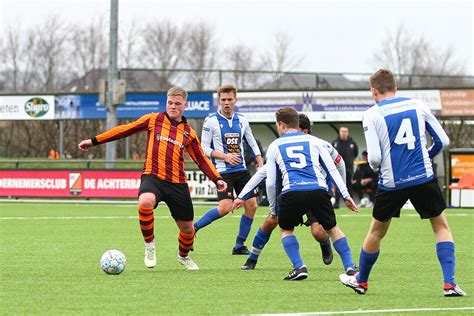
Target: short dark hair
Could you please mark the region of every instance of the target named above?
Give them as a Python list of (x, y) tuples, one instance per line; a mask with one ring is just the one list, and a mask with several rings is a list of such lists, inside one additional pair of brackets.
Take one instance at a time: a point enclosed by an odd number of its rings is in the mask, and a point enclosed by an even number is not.
[(303, 130), (303, 129), (307, 129), (310, 134), (311, 132), (311, 123), (307, 115), (300, 113), (299, 116), (299, 128)]
[(380, 69), (372, 75), (369, 80), (371, 88), (372, 88), (376, 89), (379, 93), (384, 94), (388, 92), (395, 92), (397, 88), (395, 77), (391, 71), (387, 69)]
[(289, 128), (298, 128), (299, 126), (299, 119), (297, 111), (294, 108), (290, 107), (285, 107), (277, 110), (276, 114), (275, 112), (277, 122), (284, 122), (287, 126)]

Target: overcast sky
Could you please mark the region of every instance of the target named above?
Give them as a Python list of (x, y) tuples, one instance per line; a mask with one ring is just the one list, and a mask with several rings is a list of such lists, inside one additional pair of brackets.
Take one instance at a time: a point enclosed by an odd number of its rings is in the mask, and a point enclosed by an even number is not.
[[(306, 56), (296, 70), (322, 72), (372, 72), (377, 69), (371, 62), (371, 57), (381, 44), (389, 32), (393, 33), (401, 23), (416, 36), (422, 35), (439, 48), (452, 47), (457, 61), (466, 65), (466, 73), (474, 75), (474, 31), (474, 8), (473, 1), (461, 0), (444, 1), (440, 0), (354, 1), (292, 0), (243, 0), (237, 1), (213, 0), (119, 0), (119, 13), (120, 23), (130, 23), (133, 19), (140, 23), (166, 18), (181, 22), (190, 21), (208, 21), (215, 29), (221, 48), (239, 41), (254, 48), (258, 52), (264, 52), (272, 43), (275, 32), (285, 32), (292, 37), (292, 52), (294, 56)], [(74, 23), (88, 23), (91, 19), (100, 17), (109, 18), (110, 0), (0, 0), (1, 22), (0, 35), (6, 26), (29, 27), (46, 19), (52, 15), (58, 15)]]

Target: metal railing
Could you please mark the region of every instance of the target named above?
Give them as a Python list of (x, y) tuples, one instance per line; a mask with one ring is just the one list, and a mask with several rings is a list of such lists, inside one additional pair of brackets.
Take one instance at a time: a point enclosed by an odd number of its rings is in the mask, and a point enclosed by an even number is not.
[[(5, 159), (0, 161), (0, 169), (90, 169), (105, 168), (105, 164), (112, 162), (107, 160), (88, 160), (66, 159), (51, 160), (43, 159)], [(116, 169), (120, 166), (134, 165), (142, 167), (143, 161), (139, 160), (118, 160), (114, 161), (117, 166)]]
[[(111, 161), (103, 159), (60, 159), (56, 160), (42, 159), (0, 159), (0, 170), (38, 170), (45, 169), (49, 170), (60, 169), (106, 169), (106, 163), (114, 163), (115, 165), (114, 169), (127, 169), (142, 170), (144, 160), (119, 160)], [(185, 160), (185, 166), (186, 170), (192, 170), (197, 168), (192, 160)]]
[[(214, 90), (223, 83), (230, 82), (234, 84), (241, 90), (277, 90), (282, 89), (286, 90), (309, 89), (335, 90), (346, 89), (368, 89), (368, 79), (371, 73), (356, 73), (348, 72), (344, 73), (322, 72), (288, 71), (283, 72), (263, 70), (202, 69), (188, 69), (184, 68), (174, 69), (152, 68), (122, 68), (119, 73), (120, 78), (127, 80), (127, 90), (164, 90), (173, 85), (179, 85), (188, 90)], [(398, 88), (461, 88), (474, 86), (474, 76), (462, 75), (416, 74), (397, 74)]]

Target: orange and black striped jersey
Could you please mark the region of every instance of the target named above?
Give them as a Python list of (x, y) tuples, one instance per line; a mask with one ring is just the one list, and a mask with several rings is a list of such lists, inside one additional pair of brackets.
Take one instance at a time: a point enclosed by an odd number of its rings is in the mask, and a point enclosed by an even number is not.
[(177, 123), (170, 120), (166, 112), (152, 113), (143, 116), (133, 122), (115, 127), (107, 131), (92, 138), (93, 145), (96, 145), (120, 139), (139, 132), (148, 131), (146, 151), (146, 159), (144, 163), (144, 174), (156, 175), (159, 179), (174, 183), (186, 183), (186, 175), (184, 171), (184, 151), (185, 149), (205, 175), (215, 182), (220, 176), (209, 159), (205, 156), (196, 133), (187, 123), (184, 116), (181, 122)]

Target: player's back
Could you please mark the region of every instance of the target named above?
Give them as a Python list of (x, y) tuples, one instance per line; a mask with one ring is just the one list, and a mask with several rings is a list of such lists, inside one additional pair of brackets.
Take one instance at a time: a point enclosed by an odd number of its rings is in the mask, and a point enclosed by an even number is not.
[(277, 172), (281, 173), (281, 177), (276, 177), (282, 179), (282, 194), (291, 191), (302, 191), (322, 189), (327, 190), (327, 184), (321, 170), (319, 159), (320, 155), (318, 151), (323, 150), (319, 139), (313, 136), (305, 134), (301, 132), (290, 132), (283, 135), (272, 143), (269, 147), (267, 154), (267, 160), (271, 155), (277, 166)]
[(426, 105), (420, 100), (396, 97), (381, 101), (365, 112), (364, 117), (364, 129), (368, 146), (369, 162), (374, 166), (374, 160), (380, 159), (379, 187), (385, 190), (395, 190), (431, 181), (434, 176), (425, 134), (426, 129), (437, 143), (446, 135)]

